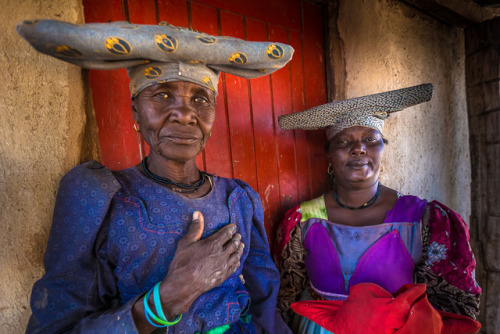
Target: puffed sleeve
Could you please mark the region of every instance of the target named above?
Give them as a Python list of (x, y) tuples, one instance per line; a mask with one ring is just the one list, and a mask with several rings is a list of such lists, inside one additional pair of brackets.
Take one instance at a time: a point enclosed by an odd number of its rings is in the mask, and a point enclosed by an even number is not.
[(115, 193), (119, 190), (120, 186), (109, 169), (94, 161), (73, 168), (61, 181), (55, 205), (53, 220), (44, 260), (45, 274), (33, 287), (31, 298), (32, 315), (28, 324), (26, 333), (105, 332), (136, 333), (137, 331), (130, 311), (135, 299), (122, 306), (116, 296), (116, 287), (111, 265), (101, 258), (97, 249), (103, 241), (102, 231), (109, 206)]
[(481, 290), (475, 279), (475, 272), (476, 262), (469, 241), (469, 233), (465, 221), (455, 212), (437, 201), (433, 201), (429, 204), (423, 220), (422, 232), (423, 240), (423, 259), (416, 267), (416, 282), (427, 284), (427, 293), (430, 303), (439, 310), (468, 316), (475, 319), (479, 312), (479, 299)]
[(266, 233), (264, 226), (264, 216), (262, 206), (259, 195), (247, 184), (239, 180), (235, 180), (246, 192), (253, 206), (253, 224), (251, 230), (251, 238), (249, 247), (249, 253), (243, 265), (242, 273), (245, 281), (245, 286), (248, 291), (251, 298), (250, 311), (252, 321), (256, 329), (257, 333), (291, 333), (279, 314), (276, 310), (276, 304), (280, 283), (279, 273), (272, 259)]
[(292, 303), (299, 300), (302, 292), (306, 287), (307, 283), (307, 275), (304, 262), (306, 252), (302, 243), (300, 223), (301, 219), (300, 205), (291, 209), (286, 213), (284, 218), (279, 227), (278, 239), (283, 241), (281, 243), (278, 241), (277, 248), (281, 249), (278, 259), (278, 266), (280, 273), (281, 284), (278, 299), (278, 309), (285, 321), (290, 324), (294, 313), (290, 307)]

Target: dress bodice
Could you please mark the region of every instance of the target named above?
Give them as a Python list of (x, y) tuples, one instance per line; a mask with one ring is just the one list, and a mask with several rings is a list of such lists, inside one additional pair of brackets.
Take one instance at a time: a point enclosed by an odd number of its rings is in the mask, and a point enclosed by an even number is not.
[(136, 332), (132, 310), (137, 299), (152, 288), (166, 276), (180, 239), (188, 232), (194, 210), (201, 211), (205, 218), (202, 239), (209, 236), (230, 223), (234, 224), (245, 246), (240, 258), (241, 264), (235, 272), (218, 286), (200, 295), (184, 313), (179, 323), (169, 329), (171, 333), (188, 333), (205, 332), (230, 326), (229, 333), (252, 333), (261, 329), (271, 333), (281, 333), (279, 319), (274, 316), (279, 283), (279, 276), (270, 256), (263, 220), (263, 212), (258, 195), (244, 181), (213, 177), (213, 189), (203, 198), (189, 199), (155, 183), (145, 177), (134, 167), (120, 171), (111, 171), (95, 161), (74, 168), (62, 179), (54, 211), (54, 217), (44, 262), (47, 273), (33, 286), (32, 305), (49, 305), (42, 308), (35, 306), (27, 329), (29, 333), (53, 333), (65, 331), (92, 333), (127, 333)]
[(369, 282), (377, 284), (391, 292), (395, 292), (404, 284), (412, 283), (414, 266), (420, 259), (422, 255), (422, 243), (420, 229), (420, 222), (425, 210), (427, 202), (413, 196), (400, 196), (392, 210), (388, 211), (383, 224), (359, 227), (342, 225), (319, 218), (310, 218), (301, 223), (303, 245), (307, 252), (305, 264), (312, 288), (322, 297), (328, 299), (344, 299), (349, 293), (350, 287), (358, 283)]

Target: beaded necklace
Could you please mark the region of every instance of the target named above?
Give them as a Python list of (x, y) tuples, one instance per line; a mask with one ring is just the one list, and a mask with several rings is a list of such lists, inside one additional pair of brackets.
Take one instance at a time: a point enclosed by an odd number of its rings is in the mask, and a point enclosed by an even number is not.
[(377, 199), (380, 194), (381, 187), (381, 183), (379, 181), (378, 183), (377, 190), (374, 196), (368, 201), (362, 205), (358, 207), (353, 207), (342, 204), (339, 200), (338, 197), (336, 190), (334, 193), (334, 198), (336, 202), (340, 207), (351, 210), (357, 210), (366, 208), (372, 205)]
[(205, 179), (209, 177), (210, 184), (211, 182), (210, 175), (203, 171), (199, 171), (200, 175), (200, 179), (194, 183), (188, 184), (182, 183), (178, 183), (170, 179), (162, 177), (151, 172), (148, 168), (146, 162), (146, 158), (142, 160), (141, 164), (144, 171), (145, 176), (153, 181), (166, 187), (176, 192), (183, 193), (192, 193), (200, 189), (205, 183)]

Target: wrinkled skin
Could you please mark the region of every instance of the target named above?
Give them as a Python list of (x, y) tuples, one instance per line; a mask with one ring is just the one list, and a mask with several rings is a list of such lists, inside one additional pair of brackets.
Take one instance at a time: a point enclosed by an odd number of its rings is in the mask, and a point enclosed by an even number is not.
[[(146, 87), (132, 102), (133, 116), (139, 127), (141, 134), (150, 147), (150, 154), (147, 159), (148, 168), (154, 173), (181, 183), (192, 183), (198, 180), (200, 176), (194, 159), (203, 149), (210, 135), (215, 117), (215, 96), (213, 92), (201, 86), (187, 82), (177, 81)], [(205, 239), (200, 239), (204, 228), (204, 216), (199, 212), (195, 212), (187, 234), (180, 240), (166, 276), (160, 286), (160, 297), (165, 315), (170, 321), (176, 316), (187, 311), (195, 300), (202, 294), (221, 284), (238, 269), (244, 246), (234, 224), (229, 224)], [(143, 298), (139, 298), (134, 305), (132, 312), (139, 333), (151, 333), (155, 328), (148, 323), (144, 315)], [(184, 195), (190, 198), (201, 197), (210, 191), (210, 185), (207, 181), (204, 186), (194, 193)], [(153, 307), (154, 303), (152, 294), (149, 299), (149, 306)]]
[(150, 154), (148, 158), (148, 163), (156, 164), (168, 162), (190, 163), (203, 149), (209, 137), (215, 118), (215, 94), (207, 88), (191, 83), (178, 81), (151, 86), (144, 89), (132, 102), (133, 117), (135, 121), (139, 123), (141, 134), (150, 147)]

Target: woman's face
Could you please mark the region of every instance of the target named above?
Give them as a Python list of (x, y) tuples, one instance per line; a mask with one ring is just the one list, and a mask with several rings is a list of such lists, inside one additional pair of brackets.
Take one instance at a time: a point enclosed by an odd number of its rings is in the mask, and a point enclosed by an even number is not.
[(151, 86), (144, 89), (132, 102), (133, 117), (135, 121), (139, 123), (141, 134), (150, 147), (150, 156), (180, 162), (186, 162), (195, 158), (203, 149), (210, 135), (215, 118), (215, 94), (210, 90), (199, 85), (182, 81), (176, 81)]
[(383, 138), (379, 132), (369, 127), (357, 126), (345, 129), (333, 137), (330, 141), (328, 159), (332, 166), (335, 179), (337, 184), (349, 185), (350, 184), (364, 182), (369, 185), (373, 184), (378, 178), (380, 168), (381, 160), (383, 156), (384, 146)]

